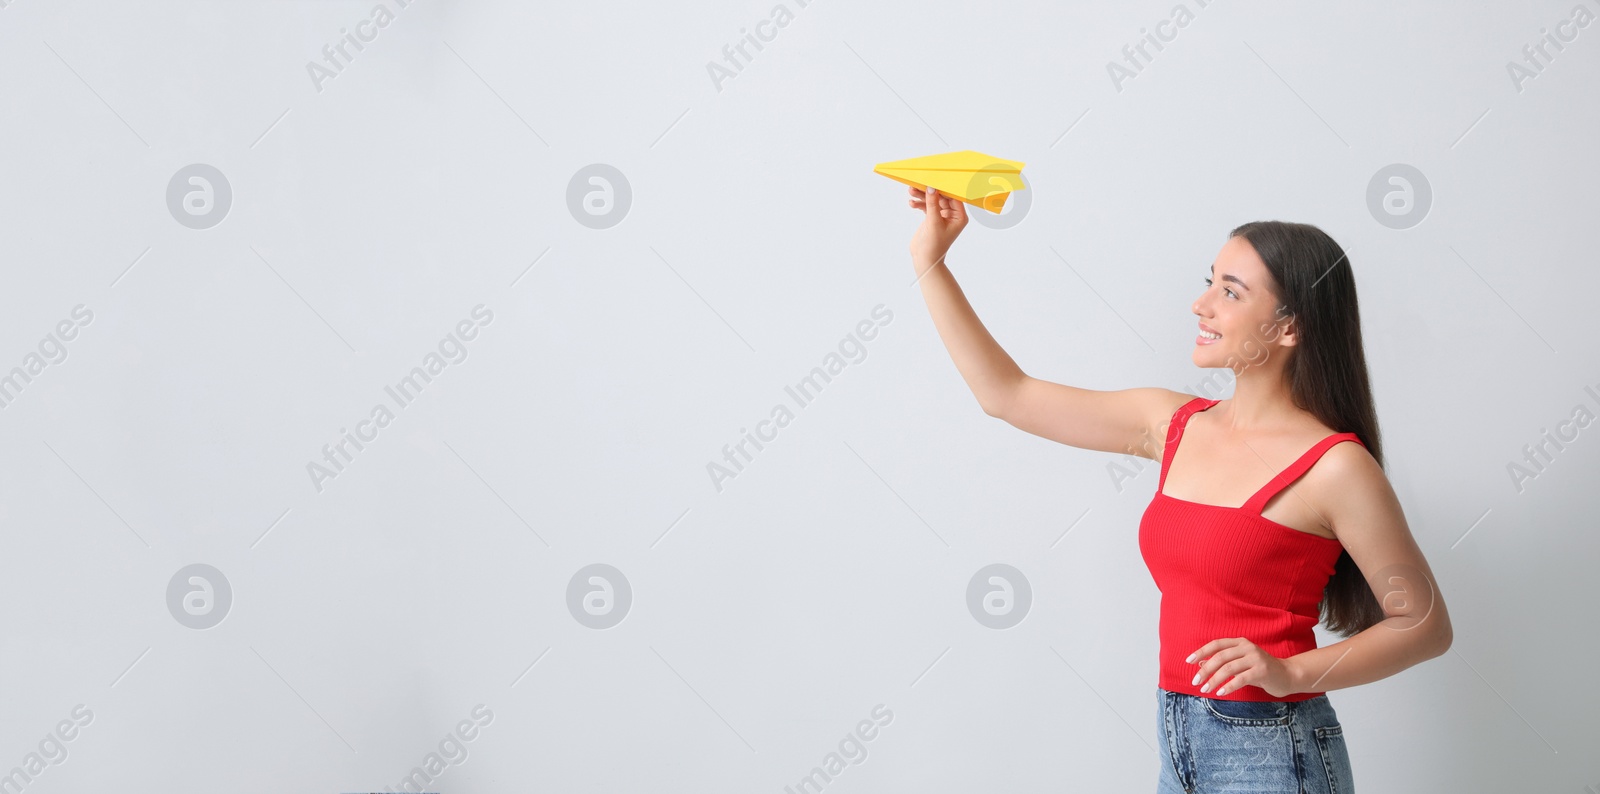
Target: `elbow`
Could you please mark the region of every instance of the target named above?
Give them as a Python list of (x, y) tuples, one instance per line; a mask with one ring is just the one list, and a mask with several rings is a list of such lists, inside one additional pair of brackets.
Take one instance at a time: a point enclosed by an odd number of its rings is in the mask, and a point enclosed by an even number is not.
[(991, 398), (979, 400), (980, 407), (987, 416), (999, 419), (1006, 421), (1009, 414), (1006, 404), (998, 399), (991, 397)]
[(1014, 391), (1001, 387), (986, 390), (983, 394), (975, 394), (983, 411), (988, 416), (1008, 421), (1013, 403)]
[(1434, 657), (1441, 656), (1449, 650), (1453, 642), (1453, 631), (1449, 623), (1445, 622), (1437, 632), (1437, 637), (1434, 644)]

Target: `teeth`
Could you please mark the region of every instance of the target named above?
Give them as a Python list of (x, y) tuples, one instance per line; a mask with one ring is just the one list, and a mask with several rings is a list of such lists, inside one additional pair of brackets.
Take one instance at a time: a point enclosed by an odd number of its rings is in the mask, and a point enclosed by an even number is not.
[(1200, 335), (1205, 338), (1214, 339), (1220, 339), (1222, 335), (1209, 332), (1203, 330), (1200, 331)]

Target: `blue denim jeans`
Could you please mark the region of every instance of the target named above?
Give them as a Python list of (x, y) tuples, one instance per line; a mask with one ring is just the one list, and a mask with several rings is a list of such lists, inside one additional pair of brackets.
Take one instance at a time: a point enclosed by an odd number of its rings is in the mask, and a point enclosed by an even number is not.
[(1162, 761), (1157, 794), (1212, 794), (1218, 792), (1252, 792), (1260, 794), (1350, 794), (1354, 791), (1352, 772), (1341, 725), (1326, 694), (1300, 701), (1231, 701), (1177, 693), (1158, 688), (1158, 752)]

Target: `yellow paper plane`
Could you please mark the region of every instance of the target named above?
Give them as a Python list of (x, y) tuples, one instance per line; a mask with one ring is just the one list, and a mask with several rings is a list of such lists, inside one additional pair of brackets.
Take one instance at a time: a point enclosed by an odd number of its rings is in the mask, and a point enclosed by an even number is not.
[(922, 190), (930, 186), (943, 195), (1000, 214), (1010, 192), (1026, 188), (1019, 174), (1025, 163), (1001, 159), (971, 150), (966, 150), (876, 164), (874, 172)]

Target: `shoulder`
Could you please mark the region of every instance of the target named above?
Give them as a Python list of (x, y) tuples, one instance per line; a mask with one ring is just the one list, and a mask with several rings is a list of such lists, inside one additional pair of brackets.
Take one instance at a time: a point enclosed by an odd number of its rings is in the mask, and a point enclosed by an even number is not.
[(1156, 396), (1153, 400), (1160, 408), (1162, 421), (1169, 421), (1186, 409), (1195, 410), (1205, 407), (1211, 401), (1206, 398), (1182, 392), (1165, 389), (1159, 389)]
[(1358, 485), (1380, 481), (1387, 482), (1387, 478), (1381, 467), (1364, 444), (1349, 438), (1334, 442), (1323, 454), (1314, 468), (1321, 469), (1328, 479), (1341, 484)]
[[(1335, 441), (1314, 460), (1304, 477), (1311, 489), (1342, 499), (1346, 499), (1369, 489), (1380, 482), (1387, 486), (1387, 478), (1381, 467), (1364, 445), (1349, 436)], [(1322, 429), (1316, 436), (1316, 444), (1331, 436), (1340, 434), (1318, 423)]]
[(1195, 408), (1204, 407), (1205, 400), (1194, 395), (1161, 387), (1136, 387), (1114, 392), (1119, 404), (1129, 406), (1139, 426), (1135, 432), (1139, 437), (1138, 443), (1129, 445), (1129, 454), (1157, 461), (1163, 460), (1165, 446), (1170, 437), (1173, 422), (1186, 407), (1193, 403)]
[(1383, 519), (1391, 518), (1399, 504), (1386, 473), (1364, 445), (1347, 439), (1333, 444), (1307, 473), (1306, 479), (1318, 508), (1336, 534), (1353, 525), (1371, 526)]
[(1170, 441), (1174, 423), (1185, 412), (1190, 413), (1207, 405), (1210, 400), (1195, 395), (1163, 388), (1150, 387), (1142, 390), (1145, 410), (1146, 432), (1159, 443), (1151, 445), (1151, 457), (1158, 461), (1163, 459), (1166, 443)]

